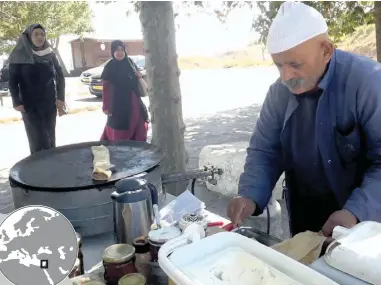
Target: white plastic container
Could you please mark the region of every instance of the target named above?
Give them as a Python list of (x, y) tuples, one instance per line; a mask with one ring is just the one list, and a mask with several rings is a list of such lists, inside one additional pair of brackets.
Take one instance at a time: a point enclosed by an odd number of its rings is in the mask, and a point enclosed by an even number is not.
[(346, 229), (341, 227), (334, 228), (333, 237), (337, 240), (328, 246), (324, 259), (330, 266), (366, 282), (376, 285), (381, 285), (381, 224), (376, 222), (367, 221), (358, 224), (354, 227), (350, 229)]
[(309, 266), (309, 267), (318, 272), (331, 279), (341, 285), (372, 285), (369, 283), (352, 276), (334, 268), (327, 264), (323, 256), (316, 261)]
[(195, 235), (189, 237), (183, 236), (170, 241), (162, 246), (159, 252), (159, 264), (163, 270), (176, 285), (271, 285), (338, 285), (338, 284), (308, 267), (274, 250), (263, 245), (256, 241), (232, 232), (222, 232), (199, 240), (195, 238)]

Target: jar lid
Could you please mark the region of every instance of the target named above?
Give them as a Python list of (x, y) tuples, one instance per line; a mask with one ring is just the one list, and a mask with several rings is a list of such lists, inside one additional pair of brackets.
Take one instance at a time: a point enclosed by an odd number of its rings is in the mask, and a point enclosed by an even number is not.
[(168, 227), (163, 227), (149, 232), (149, 240), (154, 242), (163, 243), (164, 243), (181, 235), (181, 231), (179, 228), (172, 226)]
[(206, 230), (208, 223), (205, 217), (199, 214), (195, 214), (193, 213), (191, 214), (187, 214), (183, 215), (180, 221), (179, 221), (178, 225), (181, 230), (183, 230), (188, 226), (193, 223), (197, 223), (198, 224)]
[(126, 244), (115, 244), (106, 248), (103, 253), (102, 257), (104, 262), (109, 263), (119, 263), (124, 262), (131, 259), (134, 255), (135, 253), (135, 249), (132, 245)]
[(119, 280), (118, 285), (145, 285), (146, 283), (146, 279), (142, 274), (136, 273), (131, 273), (133, 274), (128, 274), (124, 276)]
[(102, 282), (97, 280), (91, 280), (87, 281), (83, 282), (85, 283), (81, 283), (81, 284), (86, 285), (104, 285), (106, 284)]

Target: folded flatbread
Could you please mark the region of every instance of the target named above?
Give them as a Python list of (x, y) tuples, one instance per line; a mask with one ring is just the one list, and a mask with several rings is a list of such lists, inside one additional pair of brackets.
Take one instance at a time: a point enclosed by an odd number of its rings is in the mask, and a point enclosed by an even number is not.
[(100, 145), (102, 146), (92, 146), (91, 148), (93, 155), (93, 167), (92, 178), (93, 180), (102, 181), (108, 181), (112, 175), (112, 171), (110, 169), (115, 165), (110, 164), (110, 154), (108, 149), (106, 146)]

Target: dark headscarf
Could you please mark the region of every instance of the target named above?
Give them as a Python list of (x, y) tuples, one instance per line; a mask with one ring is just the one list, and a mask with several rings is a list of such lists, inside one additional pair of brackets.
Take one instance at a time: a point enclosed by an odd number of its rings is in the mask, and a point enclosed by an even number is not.
[[(135, 71), (132, 66), (128, 58), (124, 43), (119, 40), (114, 40), (111, 45), (111, 53), (112, 59), (108, 62), (104, 68), (101, 78), (110, 82), (116, 87), (120, 87), (127, 91), (135, 88), (136, 81)], [(118, 47), (123, 47), (125, 54), (124, 60), (117, 60), (114, 55), (114, 54)]]
[[(120, 40), (112, 41), (111, 48), (111, 54), (112, 58), (105, 66), (101, 76), (104, 81), (108, 81), (112, 85), (111, 110), (112, 116), (108, 116), (108, 125), (116, 129), (129, 129), (131, 111), (132, 93), (133, 92), (138, 96), (142, 113), (145, 120), (148, 120), (148, 114), (146, 109), (140, 98), (138, 83), (135, 70), (132, 66), (132, 64), (127, 54), (124, 43)], [(114, 54), (118, 47), (124, 48), (125, 56), (123, 60), (117, 60), (114, 55)]]
[(34, 30), (38, 28), (43, 30), (45, 33), (45, 29), (39, 24), (32, 24), (21, 34), (15, 47), (12, 51), (9, 58), (9, 64), (26, 64), (43, 63), (47, 63), (51, 61), (53, 54), (52, 50), (49, 43), (45, 39), (44, 47), (38, 48), (34, 46), (31, 38)]

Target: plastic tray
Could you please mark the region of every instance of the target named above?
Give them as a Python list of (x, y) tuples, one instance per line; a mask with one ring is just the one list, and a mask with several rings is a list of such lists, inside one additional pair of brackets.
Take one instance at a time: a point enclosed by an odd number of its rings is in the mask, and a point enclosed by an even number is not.
[[(159, 252), (159, 264), (163, 270), (176, 285), (229, 285), (237, 284), (244, 285), (248, 284), (253, 285), (334, 285), (338, 284), (308, 267), (272, 249), (265, 246), (254, 240), (232, 232), (221, 232), (187, 245), (187, 238), (181, 237), (166, 243), (162, 247)], [(245, 276), (250, 277), (245, 281)], [(247, 273), (242, 274), (243, 270)]]

